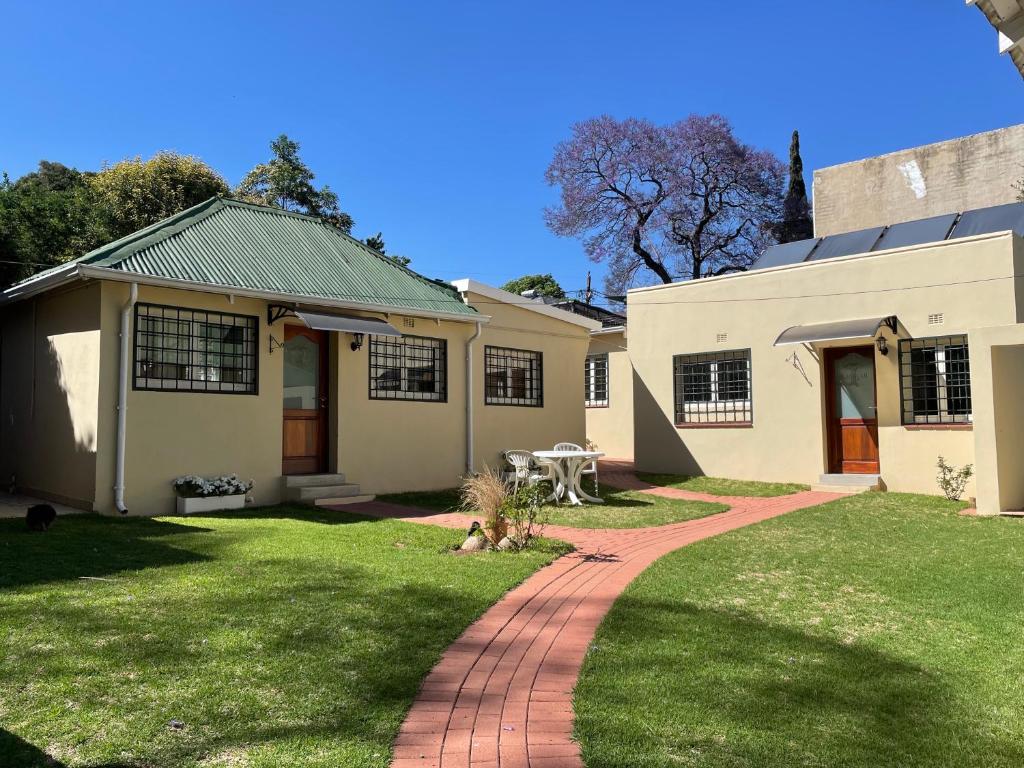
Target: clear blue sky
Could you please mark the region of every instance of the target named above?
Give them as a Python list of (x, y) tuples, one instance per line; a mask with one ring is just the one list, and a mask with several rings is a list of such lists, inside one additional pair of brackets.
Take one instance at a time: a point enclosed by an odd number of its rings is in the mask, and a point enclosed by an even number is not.
[(814, 168), (1024, 121), (1024, 84), (1008, 60), (997, 55), (995, 33), (977, 10), (958, 0), (886, 0), (687, 2), (610, 3), (599, 0), (498, 3), (412, 2), (313, 3), (207, 2), (197, 3), (26, 2), (6, 4), (0, 38), (0, 109), (0, 168), (16, 178), (46, 158), (84, 169), (166, 148), (200, 156), (235, 184), (254, 163), (267, 159), (269, 141), (282, 131), (300, 142), (305, 160), (340, 196), (360, 238), (383, 230), (389, 252), (412, 256), (415, 269), (437, 278), (471, 277), (496, 284), (525, 272), (553, 272), (566, 289), (580, 289), (590, 268), (600, 288), (602, 268), (589, 262), (578, 242), (554, 237), (544, 227), (541, 209), (555, 197), (542, 178), (554, 145), (575, 121), (603, 113), (669, 122), (693, 112), (719, 112), (731, 119), (741, 140), (786, 154), (791, 129), (800, 129), (808, 184)]

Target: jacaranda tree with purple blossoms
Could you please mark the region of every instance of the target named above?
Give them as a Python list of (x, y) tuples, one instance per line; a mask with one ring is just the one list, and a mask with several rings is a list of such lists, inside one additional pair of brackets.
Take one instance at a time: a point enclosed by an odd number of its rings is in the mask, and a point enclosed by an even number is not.
[(772, 230), (780, 215), (785, 168), (775, 155), (738, 142), (724, 116), (693, 116), (664, 127), (639, 119), (616, 120), (606, 115), (575, 124), (572, 137), (558, 145), (545, 177), (549, 184), (561, 187), (561, 203), (544, 211), (548, 226), (555, 234), (581, 238), (590, 259), (610, 265), (605, 287), (612, 294), (653, 280), (670, 283), (674, 276), (696, 279), (746, 268), (772, 239)]

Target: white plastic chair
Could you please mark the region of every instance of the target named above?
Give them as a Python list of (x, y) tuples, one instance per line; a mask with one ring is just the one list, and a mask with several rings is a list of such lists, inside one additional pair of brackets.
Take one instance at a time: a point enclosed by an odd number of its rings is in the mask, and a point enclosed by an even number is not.
[[(584, 463), (580, 473), (582, 475), (592, 475), (594, 480), (595, 488), (595, 495), (599, 495), (598, 474), (598, 464), (597, 459), (591, 459)], [(554, 451), (583, 451), (585, 449), (578, 445), (570, 442), (561, 442), (554, 446)]]
[(506, 461), (514, 470), (506, 474), (506, 478), (513, 482), (514, 492), (518, 491), (520, 484), (531, 486), (546, 481), (552, 484), (553, 493), (545, 500), (551, 500), (557, 498), (560, 484), (554, 462), (534, 456), (531, 452), (523, 450), (508, 450), (504, 455)]

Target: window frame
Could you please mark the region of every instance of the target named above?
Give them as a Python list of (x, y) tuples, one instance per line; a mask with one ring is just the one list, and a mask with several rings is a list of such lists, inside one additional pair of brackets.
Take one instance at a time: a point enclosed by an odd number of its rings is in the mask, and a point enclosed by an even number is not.
[[(368, 342), (368, 378), (367, 383), (368, 399), (377, 401), (435, 403), (448, 403), (448, 356), (447, 352), (448, 340), (444, 338), (405, 334), (399, 337), (370, 334)], [(427, 341), (435, 343), (430, 345), (418, 345), (418, 349), (428, 349), (439, 352), (433, 368), (438, 377), (437, 382), (441, 387), (437, 397), (419, 397), (414, 395), (430, 394), (409, 389), (409, 371), (426, 366), (405, 366), (405, 343), (406, 339)], [(379, 354), (376, 350), (377, 344), (397, 344), (402, 346), (402, 364), (397, 369), (399, 373), (399, 387), (394, 389), (374, 388), (374, 367), (384, 370), (395, 370), (394, 366), (383, 365), (375, 367), (374, 358)], [(379, 396), (383, 393), (398, 393), (398, 396)]]
[[(133, 312), (132, 339), (132, 388), (136, 391), (259, 396), (260, 375), (260, 320), (259, 316), (182, 306), (136, 301)], [(188, 378), (166, 378), (140, 375), (140, 364), (147, 362), (139, 357), (141, 335), (163, 336), (168, 335), (163, 331), (157, 334), (143, 330), (139, 318), (189, 324), (188, 349), (177, 351), (186, 353), (188, 362), (183, 365), (189, 374), (194, 368), (209, 368), (210, 366), (197, 362), (197, 356), (211, 354), (204, 350), (196, 350), (193, 343), (200, 337), (195, 330), (198, 325), (243, 328), (241, 360), (241, 372), (252, 371), (251, 388), (235, 389), (184, 387), (180, 384), (212, 383), (204, 379)], [(248, 354), (244, 348), (247, 342), (244, 336), (245, 330), (250, 330), (252, 335), (252, 350)], [(231, 318), (245, 320), (245, 324), (236, 323), (229, 325), (210, 318)], [(175, 383), (179, 386), (155, 386), (139, 383), (150, 380)], [(169, 310), (178, 313), (187, 313), (191, 316), (183, 320), (180, 316), (169, 317), (163, 313)], [(159, 309), (162, 314), (144, 314), (143, 310)], [(149, 345), (141, 345), (143, 349), (168, 349)], [(251, 368), (244, 363), (251, 354)], [(227, 382), (215, 382), (221, 386)], [(226, 370), (222, 364), (219, 369)], [(244, 382), (236, 386), (245, 386)], [(205, 317), (200, 320), (197, 315)]]
[[(901, 425), (910, 429), (923, 427), (942, 428), (965, 428), (973, 426), (973, 397), (970, 367), (968, 334), (964, 333), (899, 340), (899, 369)], [(934, 350), (934, 359), (929, 363), (935, 367), (933, 391), (934, 389), (935, 412), (918, 414), (915, 405), (915, 393), (924, 389), (933, 389), (929, 383), (915, 385), (915, 364), (911, 358), (914, 350)], [(964, 411), (950, 412), (950, 400), (966, 399), (968, 408)], [(963, 348), (963, 359), (954, 361), (947, 359), (947, 350)], [(950, 371), (947, 366), (952, 363), (962, 364), (963, 371)], [(950, 382), (950, 377), (966, 376), (966, 383)], [(966, 395), (951, 395), (950, 390), (966, 388)]]
[[(750, 348), (694, 353), (680, 353), (672, 356), (673, 408), (673, 422), (677, 428), (722, 427), (752, 427), (754, 422), (753, 399), (752, 354)], [(688, 367), (707, 366), (706, 382), (698, 382), (699, 386), (706, 383), (706, 393), (702, 385), (700, 394), (707, 394), (706, 398), (686, 400), (686, 377), (695, 375), (684, 370)], [(724, 381), (728, 387), (735, 387), (738, 381), (745, 383), (745, 397), (723, 397), (722, 385)], [(719, 364), (744, 362), (745, 379), (736, 375), (739, 371), (732, 371), (728, 374), (719, 370)], [(727, 375), (734, 376), (730, 381)], [(739, 418), (724, 418), (730, 416)]]
[[(610, 408), (609, 354), (601, 353), (588, 354), (585, 359), (584, 378), (584, 392), (585, 408)], [(604, 373), (604, 398), (600, 399), (595, 396), (598, 392), (597, 381), (598, 377), (597, 373), (598, 369), (593, 361), (603, 361)]]
[[(483, 359), (484, 404), (496, 406), (544, 408), (543, 352), (495, 345), (485, 345)], [(499, 356), (509, 359), (528, 360), (532, 361), (529, 367), (516, 369), (529, 371), (524, 380), (527, 393), (526, 397), (518, 398), (508, 394), (500, 396), (491, 394), (488, 377), (490, 360)], [(510, 392), (515, 383), (508, 377), (508, 372), (514, 369), (506, 367), (504, 370), (506, 374), (505, 391)], [(520, 402), (528, 399), (534, 402)], [(507, 355), (501, 353), (513, 353)]]

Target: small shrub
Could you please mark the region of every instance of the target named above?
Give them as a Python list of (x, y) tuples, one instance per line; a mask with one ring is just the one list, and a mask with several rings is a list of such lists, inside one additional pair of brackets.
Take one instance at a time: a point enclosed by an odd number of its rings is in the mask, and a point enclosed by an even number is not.
[(242, 494), (246, 493), (253, 488), (254, 484), (253, 480), (243, 481), (234, 474), (210, 478), (205, 478), (193, 475), (178, 477), (173, 482), (174, 489), (178, 496), (185, 498), (196, 498), (217, 497)]
[(461, 490), (461, 508), (466, 511), (479, 513), (484, 517), (483, 528), (491, 543), (496, 544), (507, 534), (507, 524), (503, 515), (511, 492), (499, 472), (488, 466), (481, 472), (464, 480)]
[(943, 457), (939, 455), (937, 464), (938, 470), (937, 482), (948, 500), (954, 501), (959, 500), (963, 493), (968, 481), (973, 475), (973, 464), (968, 464), (958, 469), (953, 465), (947, 463)]
[(503, 512), (511, 527), (509, 538), (515, 550), (521, 550), (527, 548), (535, 537), (539, 537), (548, 521), (543, 513), (543, 502), (546, 494), (542, 487), (538, 485), (521, 487), (517, 492), (508, 496)]

